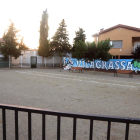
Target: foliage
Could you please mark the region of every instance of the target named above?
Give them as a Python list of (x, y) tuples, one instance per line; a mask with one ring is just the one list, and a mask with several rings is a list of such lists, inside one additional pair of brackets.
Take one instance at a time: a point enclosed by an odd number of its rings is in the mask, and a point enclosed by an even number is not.
[(96, 42), (93, 42), (89, 43), (91, 42), (86, 42), (87, 50), (86, 54), (86, 58), (91, 61), (93, 61), (93, 59), (98, 59), (98, 49), (95, 43)]
[(110, 44), (110, 39), (106, 39), (105, 41), (98, 42), (97, 46), (98, 50), (98, 59), (100, 59), (104, 61), (109, 61), (107, 60), (111, 59), (112, 55), (109, 53), (109, 50), (114, 46)]
[[(114, 45), (110, 45), (110, 39), (107, 40), (99, 42), (98, 43), (96, 46), (95, 42), (90, 42), (92, 43), (88, 42), (86, 43), (87, 47), (87, 49), (86, 58), (91, 61), (93, 61), (94, 58), (94, 64), (95, 66), (95, 61), (96, 59), (100, 59), (104, 61), (107, 61), (112, 58), (110, 57), (112, 56), (109, 52), (109, 51), (113, 46)], [(94, 66), (94, 70), (95, 72), (95, 68)]]
[(84, 42), (85, 44), (86, 35), (84, 33), (85, 31), (81, 28), (79, 28), (79, 31), (75, 32), (76, 36), (74, 39), (74, 42), (73, 46), (70, 51), (74, 54), (76, 49), (75, 47), (76, 45), (75, 44), (80, 41)]
[(9, 55), (15, 57), (15, 59), (19, 57), (21, 55), (21, 51), (20, 50), (22, 49), (17, 48), (19, 44), (18, 42), (18, 38), (17, 33), (19, 32), (14, 26), (14, 24), (11, 20), (11, 23), (9, 27), (5, 32), (3, 36), (3, 39), (5, 42), (4, 46), (1, 46), (0, 49), (1, 53), (3, 54), (5, 59), (8, 59)]
[(51, 53), (54, 55), (55, 54), (59, 55), (61, 57), (60, 66), (61, 68), (62, 61), (62, 57), (66, 55), (66, 52), (67, 54), (70, 50), (70, 46), (71, 47), (68, 40), (69, 40), (66, 28), (67, 27), (65, 23), (65, 22), (64, 18), (61, 23), (60, 22), (59, 27), (52, 38), (51, 45), (50, 43), (51, 48), (49, 49), (51, 49)]
[(88, 42), (86, 43), (88, 50), (86, 54), (86, 58), (87, 58), (91, 61), (94, 59), (100, 59), (104, 61), (107, 61), (112, 58), (110, 57), (112, 56), (109, 52), (109, 51), (113, 46), (114, 45), (110, 45), (110, 39), (107, 40), (99, 42), (98, 43), (96, 46), (95, 42), (90, 42), (92, 43)]
[(140, 47), (138, 46), (137, 46), (133, 54), (134, 59), (136, 59), (140, 60)]
[(48, 37), (48, 29), (49, 31), (48, 23), (48, 19), (47, 8), (44, 12), (43, 10), (42, 18), (40, 24), (40, 32), (39, 47), (38, 54), (41, 56), (45, 57), (49, 56), (49, 40), (47, 39)]
[(87, 47), (85, 43), (80, 40), (77, 42), (75, 42), (74, 47), (75, 49), (73, 53), (73, 57), (77, 58), (78, 60), (81, 59), (82, 59), (86, 57)]
[(51, 50), (54, 54), (55, 53), (59, 54), (60, 57), (64, 56), (67, 52), (69, 52), (71, 46), (70, 45), (68, 41), (69, 40), (68, 35), (66, 29), (67, 26), (65, 24), (64, 18), (61, 23), (58, 25), (60, 25), (59, 27), (55, 33), (56, 34), (52, 37), (51, 46)]
[(22, 50), (27, 50), (28, 48), (25, 44), (24, 42), (23, 44), (23, 38), (22, 36), (21, 42), (19, 44), (19, 49)]
[(85, 42), (86, 36), (84, 33), (85, 31), (81, 28), (79, 28), (79, 31), (75, 32), (76, 36), (74, 39), (74, 42), (77, 42), (81, 40), (83, 42)]
[(140, 68), (140, 47), (137, 46), (134, 53), (133, 54), (134, 60), (132, 60), (131, 64), (133, 64), (136, 69), (136, 67)]

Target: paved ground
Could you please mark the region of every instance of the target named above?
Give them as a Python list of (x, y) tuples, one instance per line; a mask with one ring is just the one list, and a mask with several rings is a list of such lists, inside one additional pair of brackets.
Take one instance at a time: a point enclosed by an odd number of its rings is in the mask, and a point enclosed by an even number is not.
[[(126, 75), (119, 75), (119, 77), (114, 77), (112, 73), (90, 72), (86, 72), (86, 71), (82, 73), (65, 71), (60, 72), (59, 69), (0, 69), (0, 103), (39, 108), (68, 112), (95, 114), (116, 116), (127, 117), (131, 117), (140, 118), (140, 76), (134, 75), (133, 79)], [(79, 118), (77, 125), (77, 140), (89, 140), (89, 120), (80, 120)], [(94, 121), (94, 128), (93, 132), (94, 140), (106, 140), (107, 123), (105, 122)], [(72, 119), (68, 118), (62, 118), (61, 125), (61, 140), (68, 140), (72, 139)], [(56, 127), (57, 121), (56, 117), (46, 116), (46, 135), (49, 140), (56, 140)], [(41, 115), (32, 114), (32, 134), (33, 140), (41, 140), (41, 127), (42, 129), (41, 120)], [(112, 123), (111, 130), (111, 140), (123, 140), (125, 132), (125, 124)], [(27, 140), (27, 113), (19, 112), (19, 134), (20, 140)], [(7, 140), (14, 140), (14, 111), (7, 111)], [(140, 140), (140, 125), (130, 125), (130, 140)], [(2, 130), (0, 126), (0, 139), (2, 139)], [(2, 124), (1, 112), (0, 114), (0, 125)]]

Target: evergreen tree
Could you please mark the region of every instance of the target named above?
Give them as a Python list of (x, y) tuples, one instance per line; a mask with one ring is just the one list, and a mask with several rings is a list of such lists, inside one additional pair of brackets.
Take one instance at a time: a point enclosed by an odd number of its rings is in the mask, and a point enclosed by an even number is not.
[(70, 45), (68, 41), (69, 40), (66, 28), (67, 27), (65, 23), (65, 22), (64, 18), (61, 23), (58, 25), (60, 25), (59, 27), (52, 38), (51, 45), (51, 50), (53, 54), (56, 54), (60, 56), (61, 58), (60, 64), (60, 68), (61, 68), (62, 60), (63, 56), (67, 55), (65, 54), (68, 53), (70, 49)]
[(4, 32), (3, 39), (5, 42), (4, 46), (0, 46), (0, 50), (2, 54), (4, 57), (4, 59), (8, 59), (10, 55), (10, 64), (12, 59), (11, 58), (11, 57), (15, 57), (15, 59), (19, 57), (21, 54), (21, 50), (19, 48), (18, 38), (17, 34), (19, 31), (14, 27), (14, 23), (11, 21), (10, 21), (11, 23), (8, 29)]
[(75, 46), (76, 43), (80, 41), (84, 42), (85, 44), (86, 35), (84, 33), (85, 31), (81, 28), (79, 28), (79, 31), (75, 32), (76, 36), (74, 39), (74, 43), (72, 48), (71, 51), (72, 52), (74, 53), (76, 49)]
[(48, 23), (48, 19), (47, 8), (44, 12), (43, 10), (42, 18), (40, 24), (40, 32), (39, 47), (38, 54), (43, 57), (43, 62), (42, 62), (44, 66), (44, 57), (50, 56), (49, 55), (49, 40), (47, 39), (48, 37), (48, 29), (49, 31)]
[(20, 31), (16, 29), (13, 22), (11, 21), (10, 21), (11, 23), (8, 29), (4, 32), (3, 39), (5, 42), (6, 43), (2, 46), (0, 46), (0, 50), (2, 54), (4, 57), (4, 59), (8, 59), (10, 55), (10, 65), (12, 60), (11, 58), (14, 57), (16, 60), (21, 54), (21, 50), (25, 50), (29, 48), (23, 43), (23, 38), (21, 39), (21, 43), (18, 42), (19, 38), (18, 39), (19, 35), (16, 34)]
[(77, 42), (81, 40), (81, 41), (85, 42), (86, 36), (84, 33), (85, 31), (81, 28), (79, 28), (79, 31), (75, 32), (76, 36), (74, 39), (74, 42)]

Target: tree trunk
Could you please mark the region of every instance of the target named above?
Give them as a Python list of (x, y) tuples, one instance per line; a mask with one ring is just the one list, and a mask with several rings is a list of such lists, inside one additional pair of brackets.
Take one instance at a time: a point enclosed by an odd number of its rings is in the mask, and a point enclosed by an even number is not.
[(9, 56), (9, 68), (11, 68), (12, 60), (12, 58), (10, 54)]
[(45, 58), (45, 68), (46, 66), (46, 56)]

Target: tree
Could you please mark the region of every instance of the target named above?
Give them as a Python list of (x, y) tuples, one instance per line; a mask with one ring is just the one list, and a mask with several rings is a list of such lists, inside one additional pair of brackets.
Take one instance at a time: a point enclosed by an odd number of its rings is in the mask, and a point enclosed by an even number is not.
[(3, 56), (4, 54), (4, 59), (8, 59), (9, 55), (10, 57), (10, 64), (11, 62), (11, 57), (15, 57), (16, 60), (21, 54), (21, 48), (19, 48), (18, 37), (17, 33), (20, 31), (16, 29), (13, 22), (11, 21), (10, 21), (11, 23), (8, 29), (4, 32), (3, 39), (5, 42), (4, 46), (2, 46), (1, 45), (0, 50), (2, 54)]
[(139, 59), (140, 61), (140, 47), (138, 45), (135, 49), (134, 53), (133, 54), (134, 59)]
[(135, 49), (134, 53), (132, 53), (134, 58), (134, 60), (132, 60), (131, 64), (133, 64), (135, 69), (137, 66), (139, 70), (140, 66), (140, 47), (138, 45)]
[(16, 29), (14, 23), (10, 20), (11, 23), (8, 29), (4, 32), (3, 39), (5, 42), (6, 43), (2, 46), (0, 46), (0, 50), (2, 54), (4, 57), (4, 59), (8, 59), (10, 55), (10, 64), (12, 60), (11, 57), (14, 57), (16, 60), (21, 54), (21, 50), (25, 50), (29, 48), (23, 43), (23, 38), (22, 38), (20, 43), (18, 42), (19, 38), (18, 39), (19, 35), (16, 34), (20, 31)]
[(42, 18), (40, 24), (40, 32), (39, 47), (38, 54), (43, 57), (42, 62), (44, 66), (44, 57), (50, 56), (49, 55), (49, 40), (47, 39), (48, 37), (48, 29), (49, 31), (48, 23), (48, 19), (47, 8), (44, 12), (43, 10)]
[(114, 46), (110, 44), (110, 39), (107, 40), (99, 42), (98, 43), (96, 46), (95, 42), (90, 43), (90, 42), (85, 43), (87, 44), (88, 51), (87, 49), (86, 57), (88, 60), (93, 61), (94, 58), (94, 72), (95, 70), (95, 60), (99, 59), (105, 61), (107, 61), (112, 58), (110, 57), (112, 56), (109, 52), (109, 50)]
[(77, 42), (81, 40), (83, 42), (85, 42), (86, 36), (84, 33), (85, 31), (81, 28), (79, 28), (79, 31), (75, 32), (76, 36), (74, 39), (74, 42)]
[(77, 58), (79, 60), (80, 59), (84, 59), (86, 55), (87, 49), (87, 47), (85, 43), (80, 40), (77, 42), (75, 42), (74, 47), (75, 49), (73, 53), (73, 57)]
[(54, 54), (58, 54), (61, 58), (60, 63), (60, 67), (61, 69), (62, 61), (62, 57), (66, 55), (66, 53), (70, 52), (69, 51), (71, 46), (70, 45), (68, 41), (69, 40), (68, 35), (66, 29), (67, 25), (66, 27), (65, 20), (63, 19), (61, 23), (58, 25), (60, 25), (59, 27), (52, 38), (51, 45), (51, 52)]
[(85, 31), (81, 28), (79, 28), (79, 31), (75, 32), (76, 36), (74, 39), (74, 43), (72, 48), (71, 51), (73, 54), (75, 52), (76, 48), (75, 47), (75, 43), (79, 42), (80, 41), (84, 42), (85, 44), (86, 35), (84, 33)]
[(109, 50), (114, 46), (110, 44), (110, 39), (105, 39), (107, 40), (98, 42), (97, 46), (98, 50), (98, 58), (104, 61), (107, 61), (112, 58), (112, 56), (109, 52)]
[(28, 48), (23, 41), (23, 37), (22, 37), (20, 42), (19, 45), (19, 49), (22, 50), (27, 50)]

